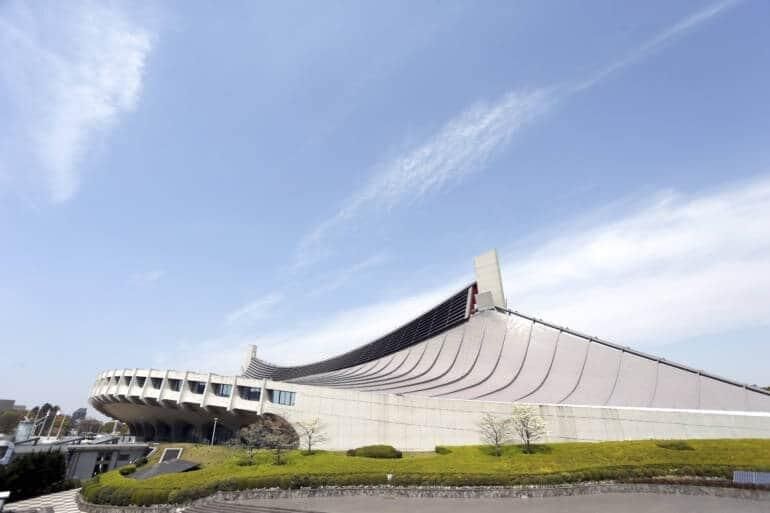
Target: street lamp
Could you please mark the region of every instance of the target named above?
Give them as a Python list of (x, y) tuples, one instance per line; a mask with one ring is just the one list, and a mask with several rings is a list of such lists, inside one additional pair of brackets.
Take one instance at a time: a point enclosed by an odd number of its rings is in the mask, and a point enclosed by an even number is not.
[(214, 419), (214, 423), (212, 431), (210, 446), (211, 445), (213, 446), (215, 438), (216, 429), (218, 420), (219, 420), (216, 416)]

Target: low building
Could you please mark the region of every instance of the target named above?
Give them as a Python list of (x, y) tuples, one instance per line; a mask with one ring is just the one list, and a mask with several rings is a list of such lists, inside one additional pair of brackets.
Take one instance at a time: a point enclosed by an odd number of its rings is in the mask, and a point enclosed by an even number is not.
[(144, 456), (150, 451), (149, 446), (145, 443), (129, 443), (121, 442), (117, 437), (106, 437), (103, 443), (82, 443), (78, 441), (59, 443), (18, 444), (13, 447), (13, 454), (11, 459), (31, 453), (57, 451), (64, 453), (66, 465), (66, 473), (65, 478), (72, 479), (86, 480), (98, 474), (123, 466)]
[(318, 419), (327, 427), (327, 449), (341, 449), (384, 442), (405, 450), (431, 450), (437, 445), (478, 444), (478, 421), (485, 412), (508, 414), (513, 403), (535, 404), (546, 421), (549, 441), (589, 441), (664, 438), (770, 438), (770, 392), (578, 332), (507, 308), (496, 252), (490, 252), (475, 259), (476, 280), (414, 320), (371, 342), (338, 356), (314, 363), (291, 367), (274, 365), (258, 358), (254, 349), (239, 376), (156, 369), (116, 369), (100, 373), (91, 389), (90, 402), (99, 412), (127, 423), (132, 433), (149, 440), (226, 440), (241, 427), (268, 413), (294, 422)]

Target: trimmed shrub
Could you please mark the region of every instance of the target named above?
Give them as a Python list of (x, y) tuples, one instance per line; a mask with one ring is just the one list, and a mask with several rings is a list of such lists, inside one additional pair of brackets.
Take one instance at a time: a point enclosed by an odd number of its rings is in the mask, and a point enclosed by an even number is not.
[(402, 452), (389, 445), (372, 445), (368, 446), (363, 446), (347, 452), (348, 456), (354, 456), (372, 458), (395, 459), (402, 458)]
[(146, 457), (142, 456), (134, 461), (134, 465), (137, 467), (140, 467), (146, 464), (147, 464), (148, 460)]
[(438, 454), (443, 455), (449, 454), (452, 452), (448, 447), (444, 446), (436, 446), (434, 451)]
[(123, 466), (119, 469), (119, 473), (123, 476), (127, 476), (134, 473), (136, 470), (136, 466), (132, 464), (131, 464)]

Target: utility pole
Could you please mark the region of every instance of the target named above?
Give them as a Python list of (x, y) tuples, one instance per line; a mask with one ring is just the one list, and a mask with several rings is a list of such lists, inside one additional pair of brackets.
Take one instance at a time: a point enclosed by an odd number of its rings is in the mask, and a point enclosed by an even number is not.
[(213, 426), (211, 440), (210, 445), (212, 445), (213, 446), (215, 438), (216, 429), (218, 420), (219, 420), (216, 416), (214, 419), (214, 424)]

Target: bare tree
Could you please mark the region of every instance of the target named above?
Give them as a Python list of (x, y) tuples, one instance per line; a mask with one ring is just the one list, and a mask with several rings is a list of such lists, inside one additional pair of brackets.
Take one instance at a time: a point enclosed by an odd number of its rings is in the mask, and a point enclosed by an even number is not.
[(328, 440), (328, 437), (325, 431), (325, 427), (319, 418), (315, 418), (310, 421), (304, 422), (297, 422), (295, 423), (300, 439), (303, 440), (306, 447), (307, 454), (312, 454), (314, 446), (322, 444)]
[(543, 418), (535, 406), (527, 405), (514, 405), (511, 418), (513, 430), (524, 445), (524, 452), (528, 453), (532, 453), (531, 443), (545, 437), (546, 433), (546, 426)]
[(512, 441), (513, 435), (511, 418), (500, 417), (489, 413), (485, 413), (482, 418), (479, 424), (479, 429), (482, 440), (488, 444), (493, 446), (494, 450), (495, 456), (500, 456), (502, 451), (502, 446)]

